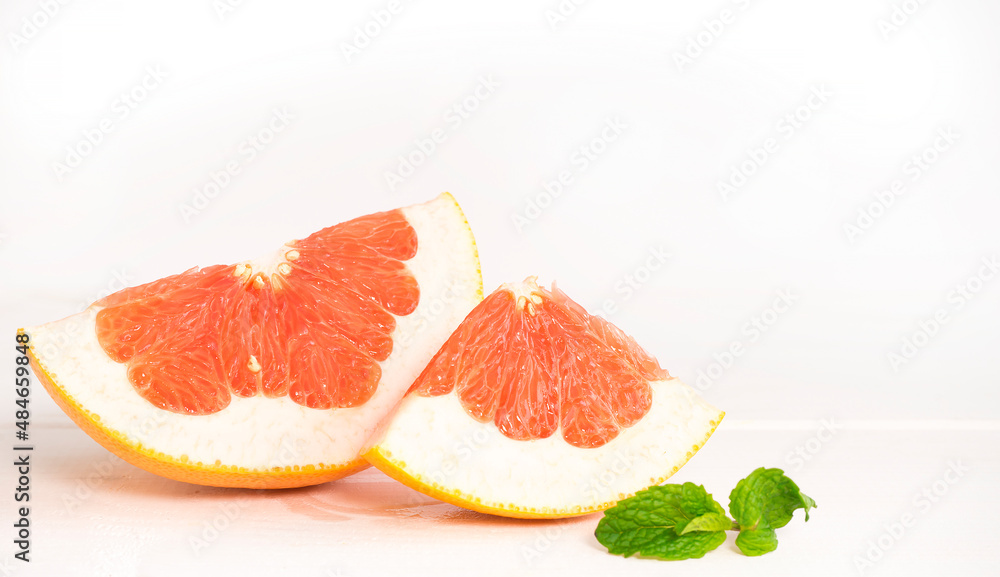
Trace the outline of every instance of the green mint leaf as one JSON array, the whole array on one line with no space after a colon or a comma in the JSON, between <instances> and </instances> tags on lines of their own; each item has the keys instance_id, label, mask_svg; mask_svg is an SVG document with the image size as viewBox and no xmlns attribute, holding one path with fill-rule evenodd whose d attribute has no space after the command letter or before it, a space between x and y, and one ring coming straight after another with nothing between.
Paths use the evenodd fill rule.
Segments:
<instances>
[{"instance_id":1,"label":"green mint leaf","mask_svg":"<svg viewBox=\"0 0 1000 577\"><path fill-rule=\"evenodd\" d=\"M637 553L646 557L656 557L666 560L679 560L700 558L708 552L717 548L726 540L725 532L711 532L699 531L680 535L673 529L665 527L617 526L602 519L595 534L600 542L608 548L609 552L627 557Z\"/></svg>"},{"instance_id":2,"label":"green mint leaf","mask_svg":"<svg viewBox=\"0 0 1000 577\"><path fill-rule=\"evenodd\" d=\"M686 524L680 532L683 535L695 531L706 531L715 532L728 530L732 528L732 521L727 515L718 513L706 513L693 519Z\"/></svg>"},{"instance_id":3,"label":"green mint leaf","mask_svg":"<svg viewBox=\"0 0 1000 577\"><path fill-rule=\"evenodd\" d=\"M771 528L776 529L784 526L791 520L794 510L801 508L805 509L806 519L810 508L816 507L815 502L799 490L798 486L779 469L768 469L761 467L739 482L730 495L730 512L742 528L754 528L762 523Z\"/></svg>"},{"instance_id":4,"label":"green mint leaf","mask_svg":"<svg viewBox=\"0 0 1000 577\"><path fill-rule=\"evenodd\" d=\"M754 530L741 531L736 539L736 545L746 556L759 556L776 550L778 543L774 529L769 528L760 527Z\"/></svg>"},{"instance_id":5,"label":"green mint leaf","mask_svg":"<svg viewBox=\"0 0 1000 577\"><path fill-rule=\"evenodd\" d=\"M802 493L796 484L779 469L767 469L762 467L754 471L747 477L739 482L730 495L730 512L740 527L740 534L737 540L737 545L746 555L760 555L774 550L777 546L777 540L773 530L784 526L792 519L793 513L797 508L803 508L807 522L809 509L816 507L815 501Z\"/></svg>"},{"instance_id":6,"label":"green mint leaf","mask_svg":"<svg viewBox=\"0 0 1000 577\"><path fill-rule=\"evenodd\" d=\"M726 519L725 528L732 526L723 508L702 486L686 483L650 487L623 501L606 511L595 532L598 541L612 553L627 556L637 554L671 560L698 558L722 544L727 539L723 529L714 530L686 529L693 522L709 526L720 524L718 517Z\"/></svg>"},{"instance_id":7,"label":"green mint leaf","mask_svg":"<svg viewBox=\"0 0 1000 577\"><path fill-rule=\"evenodd\" d=\"M805 519L803 520L808 523L809 517L809 510L812 508L816 508L817 506L814 500L803 493L799 492L799 494L802 499Z\"/></svg>"}]
</instances>

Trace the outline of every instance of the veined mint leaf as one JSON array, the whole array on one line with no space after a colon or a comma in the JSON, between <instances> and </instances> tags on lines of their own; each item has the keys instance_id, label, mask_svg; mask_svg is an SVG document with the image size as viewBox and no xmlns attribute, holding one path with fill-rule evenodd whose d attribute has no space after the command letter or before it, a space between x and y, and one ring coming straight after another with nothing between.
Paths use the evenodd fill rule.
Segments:
<instances>
[{"instance_id":1,"label":"veined mint leaf","mask_svg":"<svg viewBox=\"0 0 1000 577\"><path fill-rule=\"evenodd\" d=\"M725 530L732 525L723 508L701 486L686 483L650 487L632 497L619 502L616 506L606 511L595 532L598 541L608 548L609 552L626 556L637 554L672 560L699 558L725 542ZM695 529L687 529L691 523L696 523ZM714 529L721 524L724 528ZM703 525L707 529L697 529Z\"/></svg>"},{"instance_id":2,"label":"veined mint leaf","mask_svg":"<svg viewBox=\"0 0 1000 577\"><path fill-rule=\"evenodd\" d=\"M688 522L680 533L683 535L695 531L709 531L713 532L730 530L733 524L732 520L724 514L716 513L707 513L695 518Z\"/></svg>"},{"instance_id":3,"label":"veined mint leaf","mask_svg":"<svg viewBox=\"0 0 1000 577\"><path fill-rule=\"evenodd\" d=\"M809 509L816 507L815 502L799 490L798 486L779 469L768 469L761 467L739 482L730 495L730 512L742 528L754 528L762 522L774 529L785 526L791 519L794 510L804 507L807 521Z\"/></svg>"},{"instance_id":4,"label":"veined mint leaf","mask_svg":"<svg viewBox=\"0 0 1000 577\"><path fill-rule=\"evenodd\" d=\"M762 467L754 471L747 477L739 482L730 495L730 512L740 527L740 534L737 540L737 545L746 555L760 555L774 550L777 546L777 540L773 530L785 526L792 518L795 509L804 508L807 522L809 509L816 507L815 502L799 490L798 486L779 469L767 469Z\"/></svg>"},{"instance_id":5,"label":"veined mint leaf","mask_svg":"<svg viewBox=\"0 0 1000 577\"><path fill-rule=\"evenodd\" d=\"M751 530L741 531L736 539L736 545L746 556L758 556L776 550L778 543L774 529L769 528L759 527L755 530Z\"/></svg>"}]
</instances>

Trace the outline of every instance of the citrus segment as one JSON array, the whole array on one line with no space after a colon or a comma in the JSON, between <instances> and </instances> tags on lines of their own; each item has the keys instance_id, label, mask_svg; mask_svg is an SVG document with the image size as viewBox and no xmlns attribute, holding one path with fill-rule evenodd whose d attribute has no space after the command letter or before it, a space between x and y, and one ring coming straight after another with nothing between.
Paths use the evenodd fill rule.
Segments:
<instances>
[{"instance_id":1,"label":"citrus segment","mask_svg":"<svg viewBox=\"0 0 1000 577\"><path fill-rule=\"evenodd\" d=\"M555 286L551 291L532 283L529 294L517 294L516 287L502 286L467 316L410 388L418 394L432 396L448 394L455 388L464 408L479 421L493 421L501 432L512 439L524 440L548 437L561 428L564 440L577 447L596 447L605 444L649 412L651 398L648 380L669 378L669 374L633 340L604 319L589 314Z\"/></svg>"},{"instance_id":2,"label":"citrus segment","mask_svg":"<svg viewBox=\"0 0 1000 577\"><path fill-rule=\"evenodd\" d=\"M513 517L546 518L573 516L604 509L626 496L667 479L702 447L725 414L704 401L689 387L667 373L637 342L605 319L591 315L557 288L545 289L530 278L523 283L503 285L477 306L461 323L414 382L383 432L373 438L364 457L391 477L439 499L474 510Z\"/></svg>"},{"instance_id":3,"label":"citrus segment","mask_svg":"<svg viewBox=\"0 0 1000 577\"><path fill-rule=\"evenodd\" d=\"M101 302L105 307L97 314L97 335L109 357L128 366L128 378L142 396L161 409L191 414L210 414L226 408L232 394L244 397L289 395L295 402L316 409L357 406L369 400L382 376L378 362L387 359L392 350L393 314L404 315L413 312L419 301L419 287L401 259L411 259L417 252L417 235L399 210L370 215L319 231L300 241L291 242L272 270L259 271L253 263L196 269L108 297Z\"/></svg>"},{"instance_id":4,"label":"citrus segment","mask_svg":"<svg viewBox=\"0 0 1000 577\"><path fill-rule=\"evenodd\" d=\"M482 297L478 255L465 217L452 197L446 193L434 201L352 220L284 245L270 257L236 264L199 268L115 293L70 318L29 329L36 371L57 403L92 437L127 460L160 474L185 481L226 486L299 486L331 479L358 470L361 448L453 329Z\"/></svg>"}]
</instances>

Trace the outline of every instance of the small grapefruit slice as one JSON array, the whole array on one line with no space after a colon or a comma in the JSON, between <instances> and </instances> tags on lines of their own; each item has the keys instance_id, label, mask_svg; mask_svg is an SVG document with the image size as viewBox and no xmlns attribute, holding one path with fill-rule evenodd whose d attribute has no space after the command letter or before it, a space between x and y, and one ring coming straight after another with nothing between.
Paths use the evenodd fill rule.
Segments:
<instances>
[{"instance_id":1,"label":"small grapefruit slice","mask_svg":"<svg viewBox=\"0 0 1000 577\"><path fill-rule=\"evenodd\" d=\"M364 457L386 474L419 491L455 505L487 513L521 518L554 518L575 516L605 509L621 499L667 479L692 457L711 435L725 414L700 398L695 391L667 373L635 341L605 319L591 315L557 288L545 289L530 278L521 284L500 286L466 317L415 381L383 431L376 435Z\"/></svg>"},{"instance_id":2,"label":"small grapefruit slice","mask_svg":"<svg viewBox=\"0 0 1000 577\"><path fill-rule=\"evenodd\" d=\"M303 486L339 478L366 466L359 452L451 331L483 296L476 245L463 213L447 192L431 202L354 219L286 244L265 259L195 269L112 294L75 316L29 329L32 366L54 401L89 435L120 457L150 472L186 482L219 486L274 488Z\"/></svg>"}]
</instances>

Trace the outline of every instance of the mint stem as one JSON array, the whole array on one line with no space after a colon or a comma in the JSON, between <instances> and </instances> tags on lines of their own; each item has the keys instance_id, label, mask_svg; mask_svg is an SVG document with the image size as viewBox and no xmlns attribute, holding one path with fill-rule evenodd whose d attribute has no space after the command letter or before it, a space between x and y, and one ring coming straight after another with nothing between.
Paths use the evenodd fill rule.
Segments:
<instances>
[{"instance_id":1,"label":"mint stem","mask_svg":"<svg viewBox=\"0 0 1000 577\"><path fill-rule=\"evenodd\" d=\"M734 521L733 521L731 526L729 530L732 531L739 531L742 529L741 528L738 522Z\"/></svg>"}]
</instances>

